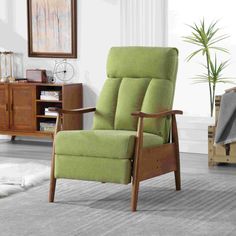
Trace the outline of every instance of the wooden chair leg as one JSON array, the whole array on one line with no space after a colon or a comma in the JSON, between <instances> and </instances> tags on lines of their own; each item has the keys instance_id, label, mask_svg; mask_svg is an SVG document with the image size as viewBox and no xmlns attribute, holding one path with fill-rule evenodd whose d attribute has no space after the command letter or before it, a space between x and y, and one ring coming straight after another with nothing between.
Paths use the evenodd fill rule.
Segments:
<instances>
[{"instance_id":1,"label":"wooden chair leg","mask_svg":"<svg viewBox=\"0 0 236 236\"><path fill-rule=\"evenodd\" d=\"M174 172L175 176L175 180L176 190L177 191L181 190L181 181L180 170L178 170Z\"/></svg>"},{"instance_id":2,"label":"wooden chair leg","mask_svg":"<svg viewBox=\"0 0 236 236\"><path fill-rule=\"evenodd\" d=\"M175 149L176 165L175 178L176 191L182 190L181 189L181 180L180 167L180 163L179 148L178 133L176 119L175 115L173 116L172 117L172 140L174 144L175 142Z\"/></svg>"},{"instance_id":3,"label":"wooden chair leg","mask_svg":"<svg viewBox=\"0 0 236 236\"><path fill-rule=\"evenodd\" d=\"M136 140L135 157L133 169L132 189L131 204L131 211L134 212L137 210L138 195L139 189L139 166L140 158L142 154L141 149L142 149L143 137L143 118L139 118L138 124L138 128Z\"/></svg>"},{"instance_id":4,"label":"wooden chair leg","mask_svg":"<svg viewBox=\"0 0 236 236\"><path fill-rule=\"evenodd\" d=\"M139 188L139 181L135 180L135 178L133 178L132 185L132 189L131 204L131 208L132 212L135 212L137 209L138 196Z\"/></svg>"},{"instance_id":5,"label":"wooden chair leg","mask_svg":"<svg viewBox=\"0 0 236 236\"><path fill-rule=\"evenodd\" d=\"M56 185L56 179L54 175L55 165L55 137L57 133L58 132L60 131L62 127L62 122L61 124L62 119L62 115L59 113L57 117L55 131L52 138L53 138L54 141L53 142L52 156L51 165L51 170L50 183L49 198L49 202L54 202L55 193Z\"/></svg>"},{"instance_id":6,"label":"wooden chair leg","mask_svg":"<svg viewBox=\"0 0 236 236\"><path fill-rule=\"evenodd\" d=\"M178 142L176 145L176 154L175 152L176 157L176 161L177 169L174 173L175 175L175 179L176 191L182 190L181 189L181 177L180 166L180 162L179 151Z\"/></svg>"},{"instance_id":7,"label":"wooden chair leg","mask_svg":"<svg viewBox=\"0 0 236 236\"><path fill-rule=\"evenodd\" d=\"M49 202L54 202L55 191L56 187L56 177L55 179L53 175L53 178L51 175L50 184L49 198Z\"/></svg>"},{"instance_id":8,"label":"wooden chair leg","mask_svg":"<svg viewBox=\"0 0 236 236\"><path fill-rule=\"evenodd\" d=\"M176 191L182 190L181 189L181 178L180 165L179 150L177 146L176 150L177 149L175 154L176 156L176 161L177 169L174 173L175 175L175 179Z\"/></svg>"},{"instance_id":9,"label":"wooden chair leg","mask_svg":"<svg viewBox=\"0 0 236 236\"><path fill-rule=\"evenodd\" d=\"M55 152L54 143L53 146L53 151L52 156L51 167L50 182L49 198L49 202L54 202L55 191L56 187L56 179L54 175L55 163Z\"/></svg>"}]
</instances>

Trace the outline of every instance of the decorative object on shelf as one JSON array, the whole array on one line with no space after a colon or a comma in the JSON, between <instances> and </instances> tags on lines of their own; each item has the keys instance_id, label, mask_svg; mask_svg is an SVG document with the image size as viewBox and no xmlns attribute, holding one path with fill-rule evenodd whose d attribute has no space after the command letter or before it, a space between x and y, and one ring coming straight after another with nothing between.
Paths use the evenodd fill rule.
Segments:
<instances>
[{"instance_id":1,"label":"decorative object on shelf","mask_svg":"<svg viewBox=\"0 0 236 236\"><path fill-rule=\"evenodd\" d=\"M215 95L216 85L219 83L232 83L231 79L222 76L222 73L228 65L228 60L220 63L217 60L216 51L228 53L227 49L217 46L216 44L228 38L229 36L224 34L222 35L218 35L220 28L217 27L218 21L213 21L208 27L205 23L204 18L198 26L195 22L194 26L190 25L188 26L193 30L190 36L183 37L185 42L195 45L199 48L187 57L187 61L189 61L196 55L200 53L205 57L206 63L202 65L206 71L205 73L198 75L194 78L196 83L208 83L209 88L210 104L210 113L213 117L214 104L215 100ZM213 59L212 57L213 51L215 55Z\"/></svg>"},{"instance_id":2,"label":"decorative object on shelf","mask_svg":"<svg viewBox=\"0 0 236 236\"><path fill-rule=\"evenodd\" d=\"M18 83L27 83L28 82L27 78L15 78L15 82Z\"/></svg>"},{"instance_id":3,"label":"decorative object on shelf","mask_svg":"<svg viewBox=\"0 0 236 236\"><path fill-rule=\"evenodd\" d=\"M60 101L62 96L61 91L41 91L40 96L40 100L45 100L56 101Z\"/></svg>"},{"instance_id":4,"label":"decorative object on shelf","mask_svg":"<svg viewBox=\"0 0 236 236\"><path fill-rule=\"evenodd\" d=\"M47 132L54 132L56 124L56 122L40 122L40 131Z\"/></svg>"},{"instance_id":5,"label":"decorative object on shelf","mask_svg":"<svg viewBox=\"0 0 236 236\"><path fill-rule=\"evenodd\" d=\"M4 51L6 52L0 52L0 82L14 82L15 80L13 70L14 60L14 56L13 52L9 51Z\"/></svg>"},{"instance_id":6,"label":"decorative object on shelf","mask_svg":"<svg viewBox=\"0 0 236 236\"><path fill-rule=\"evenodd\" d=\"M47 116L52 116L57 117L58 113L57 111L52 111L49 109L51 109L55 110L57 108L55 107L48 107L44 108L44 115Z\"/></svg>"},{"instance_id":7,"label":"decorative object on shelf","mask_svg":"<svg viewBox=\"0 0 236 236\"><path fill-rule=\"evenodd\" d=\"M65 58L77 58L77 0L27 0L28 11L28 53L29 57L42 57Z\"/></svg>"},{"instance_id":8,"label":"decorative object on shelf","mask_svg":"<svg viewBox=\"0 0 236 236\"><path fill-rule=\"evenodd\" d=\"M54 84L55 82L55 78L52 76L47 75L47 82L50 84Z\"/></svg>"},{"instance_id":9,"label":"decorative object on shelf","mask_svg":"<svg viewBox=\"0 0 236 236\"><path fill-rule=\"evenodd\" d=\"M47 83L47 79L46 70L36 69L27 69L26 71L26 75L28 82L46 83Z\"/></svg>"},{"instance_id":10,"label":"decorative object on shelf","mask_svg":"<svg viewBox=\"0 0 236 236\"><path fill-rule=\"evenodd\" d=\"M70 81L74 76L74 68L72 64L66 61L68 60L65 59L61 61L55 61L55 64L53 72L53 77L54 77L56 81L57 79L65 83L66 82Z\"/></svg>"}]
</instances>

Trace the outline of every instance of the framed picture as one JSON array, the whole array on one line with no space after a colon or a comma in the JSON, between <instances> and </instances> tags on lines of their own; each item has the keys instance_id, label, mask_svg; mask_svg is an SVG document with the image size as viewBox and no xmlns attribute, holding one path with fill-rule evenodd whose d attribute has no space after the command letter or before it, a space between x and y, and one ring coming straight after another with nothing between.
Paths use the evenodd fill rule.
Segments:
<instances>
[{"instance_id":1,"label":"framed picture","mask_svg":"<svg viewBox=\"0 0 236 236\"><path fill-rule=\"evenodd\" d=\"M27 0L28 14L28 57L40 57L63 58L77 58L77 5L76 0Z\"/></svg>"}]
</instances>

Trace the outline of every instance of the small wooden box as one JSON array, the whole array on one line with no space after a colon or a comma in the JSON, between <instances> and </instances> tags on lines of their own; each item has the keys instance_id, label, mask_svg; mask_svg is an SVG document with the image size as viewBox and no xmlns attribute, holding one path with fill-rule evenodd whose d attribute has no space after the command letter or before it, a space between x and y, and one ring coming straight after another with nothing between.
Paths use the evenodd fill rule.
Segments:
<instances>
[{"instance_id":1,"label":"small wooden box","mask_svg":"<svg viewBox=\"0 0 236 236\"><path fill-rule=\"evenodd\" d=\"M209 166L213 166L219 163L236 163L236 143L234 143L227 145L220 145L218 144L214 145L215 135L216 128L218 120L220 107L221 101L221 96L216 96L215 103L215 126L209 126L208 129L208 162Z\"/></svg>"},{"instance_id":2,"label":"small wooden box","mask_svg":"<svg viewBox=\"0 0 236 236\"><path fill-rule=\"evenodd\" d=\"M26 72L26 77L28 81L28 82L43 83L47 83L47 81L46 70L34 69L27 69Z\"/></svg>"}]
</instances>

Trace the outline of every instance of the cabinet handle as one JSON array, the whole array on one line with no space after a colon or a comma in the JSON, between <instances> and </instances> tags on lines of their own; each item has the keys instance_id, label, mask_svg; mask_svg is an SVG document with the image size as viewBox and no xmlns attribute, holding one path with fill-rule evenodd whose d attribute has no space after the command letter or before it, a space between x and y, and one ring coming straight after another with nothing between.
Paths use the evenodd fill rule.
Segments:
<instances>
[{"instance_id":1,"label":"cabinet handle","mask_svg":"<svg viewBox=\"0 0 236 236\"><path fill-rule=\"evenodd\" d=\"M5 108L6 112L8 112L8 105L7 103Z\"/></svg>"},{"instance_id":2,"label":"cabinet handle","mask_svg":"<svg viewBox=\"0 0 236 236\"><path fill-rule=\"evenodd\" d=\"M11 111L13 111L13 104L11 104Z\"/></svg>"}]
</instances>

